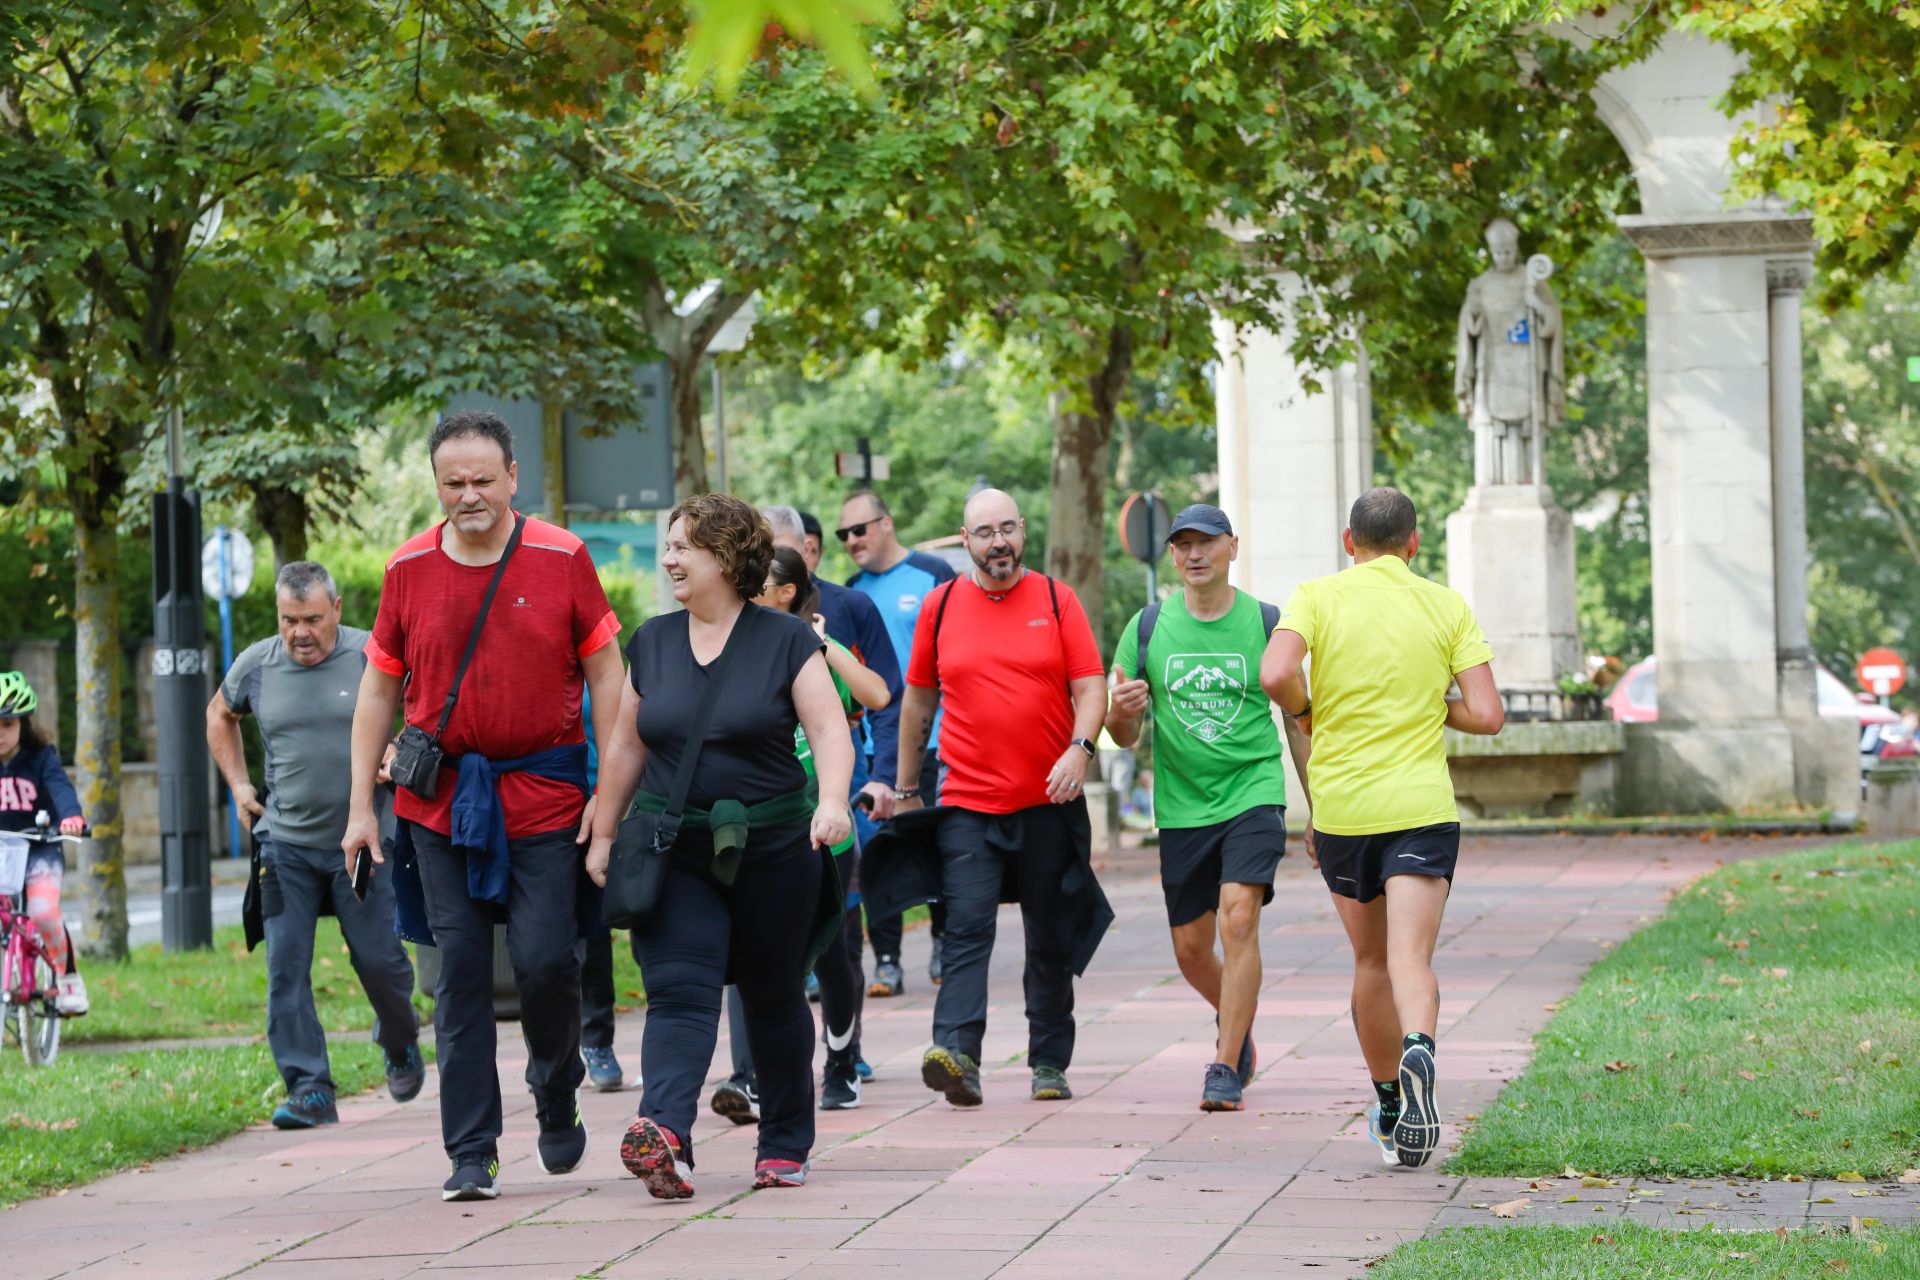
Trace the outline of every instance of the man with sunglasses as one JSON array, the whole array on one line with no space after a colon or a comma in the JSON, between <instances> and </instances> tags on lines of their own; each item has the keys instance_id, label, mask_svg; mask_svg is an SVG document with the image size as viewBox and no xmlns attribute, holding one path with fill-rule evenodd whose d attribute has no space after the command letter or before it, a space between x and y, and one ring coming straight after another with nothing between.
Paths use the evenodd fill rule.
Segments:
<instances>
[{"instance_id":1,"label":"man with sunglasses","mask_svg":"<svg viewBox=\"0 0 1920 1280\"><path fill-rule=\"evenodd\" d=\"M937 856L940 896L947 905L946 973L934 1006L933 1047L923 1058L922 1081L957 1106L978 1106L982 1100L979 1067L988 1003L988 973L999 904L1004 898L1021 903L1026 949L1025 990L1034 1101L1071 1098L1066 1076L1075 1040L1073 976L1084 968L1111 915L1091 869L1091 833L1083 786L1107 706L1105 672L1086 614L1071 587L1023 567L1026 527L1011 496L986 489L967 503L962 533L975 570L936 589L918 618L900 721L897 778L917 778L937 707L945 706L946 773L939 807L925 836ZM896 811L904 815L924 803L916 788L904 785L895 791Z\"/></svg>"},{"instance_id":2,"label":"man with sunglasses","mask_svg":"<svg viewBox=\"0 0 1920 1280\"><path fill-rule=\"evenodd\" d=\"M851 494L842 507L836 535L859 570L846 585L872 599L889 633L900 668L908 665L921 606L934 588L956 576L945 560L903 547L898 538L889 507L876 492L861 490ZM872 733L871 779L862 790L873 798L873 821L885 821L893 814L899 713L898 702L870 718ZM869 995L888 998L905 990L900 958L903 933L902 917L896 915L867 921L877 963ZM929 806L937 804L941 763L939 752L939 716L936 712L916 783L920 797ZM928 978L935 986L942 982L945 908L937 901L930 905L932 944Z\"/></svg>"}]
</instances>

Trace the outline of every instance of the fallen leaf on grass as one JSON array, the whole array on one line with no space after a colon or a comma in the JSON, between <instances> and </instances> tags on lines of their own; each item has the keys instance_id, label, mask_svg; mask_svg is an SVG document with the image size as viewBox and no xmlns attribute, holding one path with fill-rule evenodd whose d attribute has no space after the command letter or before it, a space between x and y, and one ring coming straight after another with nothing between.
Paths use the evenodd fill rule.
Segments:
<instances>
[{"instance_id":1,"label":"fallen leaf on grass","mask_svg":"<svg viewBox=\"0 0 1920 1280\"><path fill-rule=\"evenodd\" d=\"M1757 1073L1750 1070L1739 1070L1736 1074L1741 1078L1747 1081L1753 1081L1757 1079Z\"/></svg>"},{"instance_id":2,"label":"fallen leaf on grass","mask_svg":"<svg viewBox=\"0 0 1920 1280\"><path fill-rule=\"evenodd\" d=\"M1901 1185L1920 1185L1920 1167L1906 1170L1900 1174L1897 1180Z\"/></svg>"},{"instance_id":3,"label":"fallen leaf on grass","mask_svg":"<svg viewBox=\"0 0 1920 1280\"><path fill-rule=\"evenodd\" d=\"M1590 1237L1589 1244L1612 1245L1613 1239L1610 1235L1600 1234L1596 1234Z\"/></svg>"},{"instance_id":4,"label":"fallen leaf on grass","mask_svg":"<svg viewBox=\"0 0 1920 1280\"><path fill-rule=\"evenodd\" d=\"M1754 1256L1751 1252L1729 1251L1727 1256L1731 1259L1740 1260L1745 1260L1750 1259Z\"/></svg>"},{"instance_id":5,"label":"fallen leaf on grass","mask_svg":"<svg viewBox=\"0 0 1920 1280\"><path fill-rule=\"evenodd\" d=\"M1863 1183L1867 1180L1860 1173L1852 1171L1846 1171L1836 1174L1836 1180L1841 1182L1856 1183Z\"/></svg>"},{"instance_id":6,"label":"fallen leaf on grass","mask_svg":"<svg viewBox=\"0 0 1920 1280\"><path fill-rule=\"evenodd\" d=\"M1812 1121L1816 1121L1821 1118L1822 1112L1820 1108L1796 1108L1794 1114L1800 1118Z\"/></svg>"},{"instance_id":7,"label":"fallen leaf on grass","mask_svg":"<svg viewBox=\"0 0 1920 1280\"><path fill-rule=\"evenodd\" d=\"M1767 971L1770 977L1783 980L1790 976L1790 970L1783 967L1774 967Z\"/></svg>"},{"instance_id":8,"label":"fallen leaf on grass","mask_svg":"<svg viewBox=\"0 0 1920 1280\"><path fill-rule=\"evenodd\" d=\"M1615 1061L1604 1064L1604 1070L1609 1073L1622 1073L1634 1070L1636 1064L1623 1061Z\"/></svg>"},{"instance_id":9,"label":"fallen leaf on grass","mask_svg":"<svg viewBox=\"0 0 1920 1280\"><path fill-rule=\"evenodd\" d=\"M1530 1205L1530 1198L1521 1198L1493 1206L1491 1210L1493 1216L1505 1219L1515 1218Z\"/></svg>"}]
</instances>

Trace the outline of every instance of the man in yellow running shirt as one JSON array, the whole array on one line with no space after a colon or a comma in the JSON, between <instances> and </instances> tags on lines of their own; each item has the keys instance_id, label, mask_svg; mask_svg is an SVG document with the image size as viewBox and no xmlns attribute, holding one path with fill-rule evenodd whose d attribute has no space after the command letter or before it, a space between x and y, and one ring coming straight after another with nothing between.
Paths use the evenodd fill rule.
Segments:
<instances>
[{"instance_id":1,"label":"man in yellow running shirt","mask_svg":"<svg viewBox=\"0 0 1920 1280\"><path fill-rule=\"evenodd\" d=\"M1370 1135L1385 1163L1420 1167L1440 1142L1434 1056L1439 1000L1432 957L1458 854L1460 828L1444 745L1444 729L1491 735L1503 726L1504 710L1490 667L1491 648L1461 595L1413 573L1409 565L1420 544L1415 507L1398 489L1372 488L1353 505L1343 544L1355 563L1341 573L1302 584L1287 603L1262 659L1261 683L1270 698L1311 733L1312 841L1307 847L1323 875L1355 954L1353 1017L1378 1100L1369 1110ZM1305 675L1311 654L1312 697Z\"/></svg>"}]
</instances>

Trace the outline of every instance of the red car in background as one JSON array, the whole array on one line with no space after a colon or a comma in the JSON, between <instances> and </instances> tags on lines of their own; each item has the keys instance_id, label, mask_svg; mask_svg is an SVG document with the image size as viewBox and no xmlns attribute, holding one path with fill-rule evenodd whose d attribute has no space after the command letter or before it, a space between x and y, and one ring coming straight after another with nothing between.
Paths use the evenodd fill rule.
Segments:
<instances>
[{"instance_id":1,"label":"red car in background","mask_svg":"<svg viewBox=\"0 0 1920 1280\"><path fill-rule=\"evenodd\" d=\"M1883 726L1899 726L1900 714L1882 706L1868 694L1857 693L1823 666L1816 668L1817 707L1821 716L1852 721L1859 727L1863 772L1881 754L1883 745L1901 740L1899 733L1883 733ZM1615 720L1625 722L1646 722L1659 720L1655 657L1650 657L1628 669L1604 700Z\"/></svg>"}]
</instances>

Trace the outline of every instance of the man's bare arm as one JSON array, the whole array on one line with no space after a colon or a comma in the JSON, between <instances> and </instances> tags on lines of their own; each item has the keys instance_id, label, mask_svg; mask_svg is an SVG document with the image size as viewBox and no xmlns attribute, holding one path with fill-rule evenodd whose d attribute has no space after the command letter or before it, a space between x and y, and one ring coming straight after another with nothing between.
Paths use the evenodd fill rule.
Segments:
<instances>
[{"instance_id":1,"label":"man's bare arm","mask_svg":"<svg viewBox=\"0 0 1920 1280\"><path fill-rule=\"evenodd\" d=\"M1488 663L1483 663L1459 673L1456 677L1461 696L1447 698L1446 725L1465 733L1487 736L1498 735L1504 724L1504 707Z\"/></svg>"},{"instance_id":2,"label":"man's bare arm","mask_svg":"<svg viewBox=\"0 0 1920 1280\"><path fill-rule=\"evenodd\" d=\"M913 786L919 777L930 735L932 720L940 699L938 689L907 685L902 698L898 734L896 785L903 789Z\"/></svg>"},{"instance_id":3,"label":"man's bare arm","mask_svg":"<svg viewBox=\"0 0 1920 1280\"><path fill-rule=\"evenodd\" d=\"M210 754L232 793L241 822L250 833L255 819L264 812L247 768L240 722L242 717L231 710L222 690L216 689L206 711L206 735Z\"/></svg>"}]
</instances>

